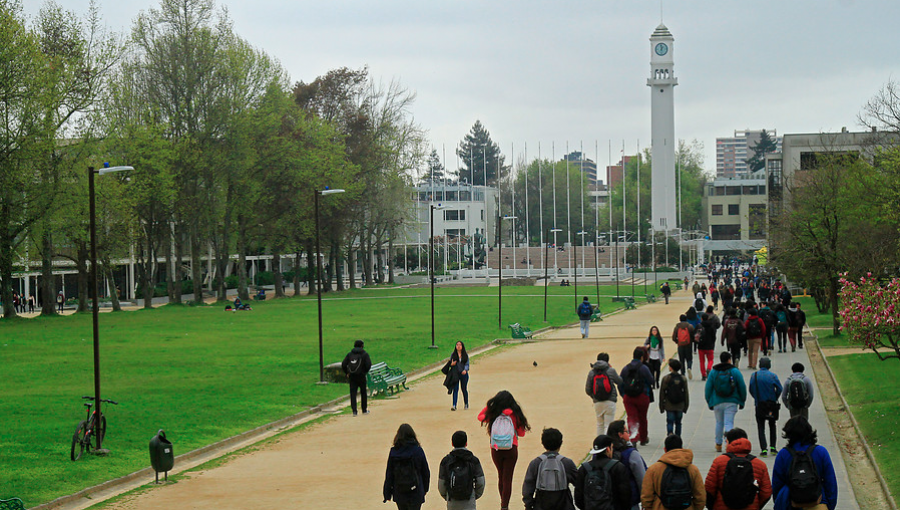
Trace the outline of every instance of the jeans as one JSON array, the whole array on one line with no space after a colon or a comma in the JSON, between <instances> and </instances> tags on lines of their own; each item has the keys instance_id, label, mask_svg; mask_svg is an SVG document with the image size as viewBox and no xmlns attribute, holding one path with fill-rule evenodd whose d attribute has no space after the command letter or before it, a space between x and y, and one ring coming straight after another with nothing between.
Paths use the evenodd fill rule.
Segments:
<instances>
[{"instance_id":1,"label":"jeans","mask_svg":"<svg viewBox=\"0 0 900 510\"><path fill-rule=\"evenodd\" d=\"M692 347L690 344L683 346L678 346L678 355L680 360L682 364L681 373L683 376L685 373L685 369L691 369L693 362L693 354Z\"/></svg>"},{"instance_id":2,"label":"jeans","mask_svg":"<svg viewBox=\"0 0 900 510\"><path fill-rule=\"evenodd\" d=\"M716 419L715 436L716 445L722 445L724 432L730 431L734 426L734 418L738 410L738 404L731 402L723 402L714 406L714 411Z\"/></svg>"},{"instance_id":3,"label":"jeans","mask_svg":"<svg viewBox=\"0 0 900 510\"><path fill-rule=\"evenodd\" d=\"M595 413L597 421L597 435L606 434L609 426L615 419L616 406L616 402L611 400L594 402Z\"/></svg>"},{"instance_id":4,"label":"jeans","mask_svg":"<svg viewBox=\"0 0 900 510\"><path fill-rule=\"evenodd\" d=\"M632 442L648 442L648 432L647 415L649 404L649 396L645 393L639 396L635 397L624 395L623 400L627 415L627 423Z\"/></svg>"},{"instance_id":5,"label":"jeans","mask_svg":"<svg viewBox=\"0 0 900 510\"><path fill-rule=\"evenodd\" d=\"M361 379L353 376L349 376L350 394L350 399L352 414L357 415L357 406L356 397L358 390L361 395L361 407L364 414L367 410L367 393L366 378L364 374Z\"/></svg>"},{"instance_id":6,"label":"jeans","mask_svg":"<svg viewBox=\"0 0 900 510\"><path fill-rule=\"evenodd\" d=\"M674 431L674 434L680 437L682 430L682 425L683 411L666 411L666 421L667 433L672 434Z\"/></svg>"},{"instance_id":7,"label":"jeans","mask_svg":"<svg viewBox=\"0 0 900 510\"><path fill-rule=\"evenodd\" d=\"M469 376L468 372L464 375L460 375L459 381L453 388L452 398L453 408L457 406L458 397L458 393L461 385L463 396L465 406L468 406L468 396L467 385L469 380ZM451 367L452 369L456 367Z\"/></svg>"},{"instance_id":8,"label":"jeans","mask_svg":"<svg viewBox=\"0 0 900 510\"><path fill-rule=\"evenodd\" d=\"M701 375L705 379L713 367L714 350L699 350L699 356Z\"/></svg>"},{"instance_id":9,"label":"jeans","mask_svg":"<svg viewBox=\"0 0 900 510\"><path fill-rule=\"evenodd\" d=\"M580 322L580 327L581 333L584 338L588 337L589 333L589 330L590 320L581 319Z\"/></svg>"},{"instance_id":10,"label":"jeans","mask_svg":"<svg viewBox=\"0 0 900 510\"><path fill-rule=\"evenodd\" d=\"M518 456L517 445L514 445L510 450L501 450L491 449L491 458L498 472L498 489L501 501L501 508L508 508L512 490L512 480Z\"/></svg>"}]
</instances>

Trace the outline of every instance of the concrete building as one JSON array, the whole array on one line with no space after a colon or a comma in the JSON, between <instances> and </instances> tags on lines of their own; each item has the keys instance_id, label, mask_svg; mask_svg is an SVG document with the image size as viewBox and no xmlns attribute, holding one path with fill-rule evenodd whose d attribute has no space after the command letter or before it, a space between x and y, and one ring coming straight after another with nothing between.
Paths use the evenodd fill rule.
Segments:
<instances>
[{"instance_id":1,"label":"concrete building","mask_svg":"<svg viewBox=\"0 0 900 510\"><path fill-rule=\"evenodd\" d=\"M679 83L674 74L674 38L665 25L661 23L650 37L650 77L646 82L651 91L651 151L652 155L651 174L651 229L658 231L668 231L678 228L676 210L675 152L677 143L674 131L674 87Z\"/></svg>"},{"instance_id":2,"label":"concrete building","mask_svg":"<svg viewBox=\"0 0 900 510\"><path fill-rule=\"evenodd\" d=\"M566 155L564 159L568 161L570 166L578 167L584 174L586 180L589 184L589 189L593 190L597 189L598 178L596 162L587 158L581 152L575 151Z\"/></svg>"},{"instance_id":3,"label":"concrete building","mask_svg":"<svg viewBox=\"0 0 900 510\"><path fill-rule=\"evenodd\" d=\"M716 176L725 178L740 177L748 176L750 172L746 160L753 155L752 148L758 144L763 130L754 131L746 129L742 131L735 131L733 138L716 138ZM782 138L777 136L777 130L765 130L775 139L777 151L781 150Z\"/></svg>"},{"instance_id":4,"label":"concrete building","mask_svg":"<svg viewBox=\"0 0 900 510\"><path fill-rule=\"evenodd\" d=\"M709 239L703 243L703 251L714 252L757 250L765 245L767 230L767 186L764 172L761 171L749 176L732 178L717 178L705 186L702 198L701 230L709 233Z\"/></svg>"}]
</instances>

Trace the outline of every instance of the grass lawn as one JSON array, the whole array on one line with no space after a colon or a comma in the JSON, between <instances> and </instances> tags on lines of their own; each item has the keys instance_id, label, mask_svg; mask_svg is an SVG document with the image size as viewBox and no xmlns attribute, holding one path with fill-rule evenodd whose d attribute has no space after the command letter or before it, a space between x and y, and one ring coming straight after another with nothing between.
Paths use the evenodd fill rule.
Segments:
<instances>
[{"instance_id":1,"label":"grass lawn","mask_svg":"<svg viewBox=\"0 0 900 510\"><path fill-rule=\"evenodd\" d=\"M885 478L893 495L900 495L900 423L900 394L896 390L896 383L900 378L900 361L894 360L879 361L873 352L857 354L832 357L828 360L838 381L840 388L863 432L865 439L876 458L882 474Z\"/></svg>"},{"instance_id":2,"label":"grass lawn","mask_svg":"<svg viewBox=\"0 0 900 510\"><path fill-rule=\"evenodd\" d=\"M178 455L346 394L344 384L319 386L316 297L255 302L251 312L224 312L222 306L172 307L100 315L102 397L119 401L121 405L104 407L109 424L104 445L112 454L101 459L86 455L78 462L69 461L70 440L77 424L85 416L80 396L94 394L91 314L49 318L0 320L0 350L4 373L0 390L0 498L19 496L30 507L149 466L148 442L158 429L165 429ZM436 350L430 350L430 289L364 289L323 296L325 364L342 360L356 338L363 338L374 362L382 361L409 371L446 357L458 339L471 347L511 336L507 325L516 321L535 329L543 326L543 287L503 287L503 329L497 329L497 287L437 288L436 293ZM594 286L580 286L576 297L573 288L549 287L548 307L549 326L576 322L575 309L582 296L597 296ZM607 313L622 305L611 301L616 286L602 287L601 309Z\"/></svg>"}]
</instances>

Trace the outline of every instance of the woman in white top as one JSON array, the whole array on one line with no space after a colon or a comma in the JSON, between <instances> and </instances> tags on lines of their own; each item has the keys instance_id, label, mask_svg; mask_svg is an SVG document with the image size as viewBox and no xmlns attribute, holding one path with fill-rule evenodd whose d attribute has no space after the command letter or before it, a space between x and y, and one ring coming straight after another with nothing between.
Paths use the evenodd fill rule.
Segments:
<instances>
[{"instance_id":1,"label":"woman in white top","mask_svg":"<svg viewBox=\"0 0 900 510\"><path fill-rule=\"evenodd\" d=\"M665 360L664 343L657 326L653 326L650 331L648 337L645 341L644 345L647 350L649 355L648 366L655 380L655 388L659 388L660 373L662 364Z\"/></svg>"}]
</instances>

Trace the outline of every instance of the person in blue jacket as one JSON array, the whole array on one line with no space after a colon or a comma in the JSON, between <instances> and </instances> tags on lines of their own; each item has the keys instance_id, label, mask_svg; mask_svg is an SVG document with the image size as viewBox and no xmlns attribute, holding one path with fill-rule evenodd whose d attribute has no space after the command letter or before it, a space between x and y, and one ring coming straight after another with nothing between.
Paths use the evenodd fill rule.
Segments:
<instances>
[{"instance_id":1,"label":"person in blue jacket","mask_svg":"<svg viewBox=\"0 0 900 510\"><path fill-rule=\"evenodd\" d=\"M776 458L773 469L772 484L775 510L791 510L795 507L791 503L790 487L788 485L791 475L791 467L793 456L790 449L797 451L811 451L811 457L821 484L821 504L826 506L830 510L835 510L838 498L838 488L834 468L828 452L825 448L817 444L817 433L803 416L797 416L787 421L783 429L783 436L787 441L787 447L780 450Z\"/></svg>"},{"instance_id":2,"label":"person in blue jacket","mask_svg":"<svg viewBox=\"0 0 900 510\"><path fill-rule=\"evenodd\" d=\"M731 354L725 351L720 354L720 363L714 366L706 381L705 396L709 409L714 410L716 418L715 436L716 452L722 452L723 434L733 428L735 416L738 410L744 408L747 395L745 382L739 369L732 364Z\"/></svg>"},{"instance_id":3,"label":"person in blue jacket","mask_svg":"<svg viewBox=\"0 0 900 510\"><path fill-rule=\"evenodd\" d=\"M419 443L412 427L404 422L399 428L394 438L392 447L389 454L383 488L384 503L392 499L396 504L399 510L419 510L429 489L430 473L425 454ZM410 467L417 481L412 488L398 486L397 476L408 476Z\"/></svg>"},{"instance_id":4,"label":"person in blue jacket","mask_svg":"<svg viewBox=\"0 0 900 510\"><path fill-rule=\"evenodd\" d=\"M760 370L751 375L749 386L749 392L755 403L755 413L761 449L760 457L767 457L769 453L776 454L776 428L779 415L780 405L778 401L782 393L783 388L776 374L771 371L771 359L763 356L759 361ZM766 422L769 428L770 443L766 442ZM770 449L766 449L768 444Z\"/></svg>"}]
</instances>

